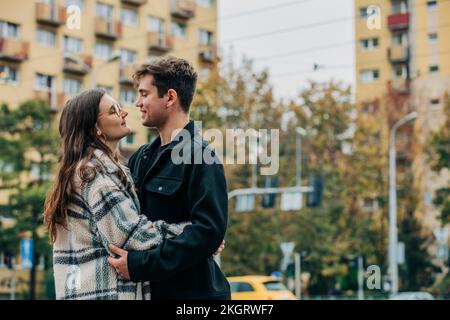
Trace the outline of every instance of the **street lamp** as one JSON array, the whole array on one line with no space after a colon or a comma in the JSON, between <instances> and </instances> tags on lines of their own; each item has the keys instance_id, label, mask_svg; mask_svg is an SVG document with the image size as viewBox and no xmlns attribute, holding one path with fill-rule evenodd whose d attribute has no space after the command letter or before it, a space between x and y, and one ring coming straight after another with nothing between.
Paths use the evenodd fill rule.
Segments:
<instances>
[{"instance_id":1,"label":"street lamp","mask_svg":"<svg viewBox=\"0 0 450 320\"><path fill-rule=\"evenodd\" d=\"M389 163L389 244L388 248L389 266L389 271L391 282L391 294L397 294L398 290L398 275L397 252L397 205L396 182L396 161L395 138L396 132L399 127L417 118L417 112L413 112L408 114L393 125L390 132Z\"/></svg>"}]
</instances>

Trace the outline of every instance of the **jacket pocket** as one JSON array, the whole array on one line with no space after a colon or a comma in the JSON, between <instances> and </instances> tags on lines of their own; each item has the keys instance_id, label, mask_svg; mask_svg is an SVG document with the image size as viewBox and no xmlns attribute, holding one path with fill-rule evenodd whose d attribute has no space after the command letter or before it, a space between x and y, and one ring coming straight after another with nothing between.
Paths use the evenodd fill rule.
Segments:
<instances>
[{"instance_id":1,"label":"jacket pocket","mask_svg":"<svg viewBox=\"0 0 450 320\"><path fill-rule=\"evenodd\" d=\"M181 186L182 182L182 179L178 178L170 177L165 177L159 176L157 177L152 177L145 185L145 189L148 191L160 194L170 196L168 195L173 195Z\"/></svg>"}]
</instances>

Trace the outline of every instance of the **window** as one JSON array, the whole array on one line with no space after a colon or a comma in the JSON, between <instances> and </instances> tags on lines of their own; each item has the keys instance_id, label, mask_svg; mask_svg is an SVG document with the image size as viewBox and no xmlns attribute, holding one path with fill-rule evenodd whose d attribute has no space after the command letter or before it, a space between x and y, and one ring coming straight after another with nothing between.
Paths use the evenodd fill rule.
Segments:
<instances>
[{"instance_id":1,"label":"window","mask_svg":"<svg viewBox=\"0 0 450 320\"><path fill-rule=\"evenodd\" d=\"M266 282L264 283L264 287L269 291L284 291L288 289L284 286L284 284L278 281L272 281L270 282Z\"/></svg>"},{"instance_id":2,"label":"window","mask_svg":"<svg viewBox=\"0 0 450 320\"><path fill-rule=\"evenodd\" d=\"M103 89L107 92L106 93L112 96L113 94L112 95L113 91L113 88L110 86L103 86L99 85L98 88Z\"/></svg>"},{"instance_id":3,"label":"window","mask_svg":"<svg viewBox=\"0 0 450 320\"><path fill-rule=\"evenodd\" d=\"M52 87L53 77L49 75L46 75L38 73L35 76L35 81L34 86L35 84L35 89L45 91L51 92L50 91Z\"/></svg>"},{"instance_id":4,"label":"window","mask_svg":"<svg viewBox=\"0 0 450 320\"><path fill-rule=\"evenodd\" d=\"M434 98L436 99L431 99L430 101L430 105L433 106L439 106L440 102L440 99Z\"/></svg>"},{"instance_id":5,"label":"window","mask_svg":"<svg viewBox=\"0 0 450 320\"><path fill-rule=\"evenodd\" d=\"M393 68L393 78L396 79L406 79L407 73L406 66L404 65L395 65Z\"/></svg>"},{"instance_id":6,"label":"window","mask_svg":"<svg viewBox=\"0 0 450 320\"><path fill-rule=\"evenodd\" d=\"M392 45L395 46L407 46L408 44L408 40L407 33L405 32L397 32L393 33L392 41Z\"/></svg>"},{"instance_id":7,"label":"window","mask_svg":"<svg viewBox=\"0 0 450 320\"><path fill-rule=\"evenodd\" d=\"M435 11L437 8L437 1L427 1L427 9L430 11Z\"/></svg>"},{"instance_id":8,"label":"window","mask_svg":"<svg viewBox=\"0 0 450 320\"><path fill-rule=\"evenodd\" d=\"M198 5L210 8L213 6L213 0L197 0L197 3Z\"/></svg>"},{"instance_id":9,"label":"window","mask_svg":"<svg viewBox=\"0 0 450 320\"><path fill-rule=\"evenodd\" d=\"M120 140L120 143L121 147L130 147L134 144L135 140L135 133L133 132L128 135Z\"/></svg>"},{"instance_id":10,"label":"window","mask_svg":"<svg viewBox=\"0 0 450 320\"><path fill-rule=\"evenodd\" d=\"M360 72L361 82L364 83L370 83L375 81L379 79L379 71L375 69L371 70L363 70Z\"/></svg>"},{"instance_id":11,"label":"window","mask_svg":"<svg viewBox=\"0 0 450 320\"><path fill-rule=\"evenodd\" d=\"M120 53L121 55L121 63L125 65L134 63L136 60L137 53L134 51L126 49L121 49Z\"/></svg>"},{"instance_id":12,"label":"window","mask_svg":"<svg viewBox=\"0 0 450 320\"><path fill-rule=\"evenodd\" d=\"M369 198L364 198L363 203L363 209L367 212L371 212L375 211L379 209L379 204L377 199Z\"/></svg>"},{"instance_id":13,"label":"window","mask_svg":"<svg viewBox=\"0 0 450 320\"><path fill-rule=\"evenodd\" d=\"M20 26L16 24L0 20L0 37L15 39L19 38L20 34Z\"/></svg>"},{"instance_id":14,"label":"window","mask_svg":"<svg viewBox=\"0 0 450 320\"><path fill-rule=\"evenodd\" d=\"M31 165L30 176L31 174L31 179L35 180L39 179L48 180L51 178L51 174L49 172L49 166L45 163L32 163Z\"/></svg>"},{"instance_id":15,"label":"window","mask_svg":"<svg viewBox=\"0 0 450 320\"><path fill-rule=\"evenodd\" d=\"M84 0L65 0L65 6L68 7L72 5L74 5L80 8L80 10L83 10L84 8Z\"/></svg>"},{"instance_id":16,"label":"window","mask_svg":"<svg viewBox=\"0 0 450 320\"><path fill-rule=\"evenodd\" d=\"M81 90L82 86L82 82L80 80L71 78L64 78L63 86L65 94L73 95L77 94L82 91Z\"/></svg>"},{"instance_id":17,"label":"window","mask_svg":"<svg viewBox=\"0 0 450 320\"><path fill-rule=\"evenodd\" d=\"M253 287L248 283L246 282L231 282L230 284L231 292L251 292L255 291Z\"/></svg>"},{"instance_id":18,"label":"window","mask_svg":"<svg viewBox=\"0 0 450 320\"><path fill-rule=\"evenodd\" d=\"M96 57L101 59L108 60L112 55L112 53L113 49L111 44L101 42L97 42L94 49L95 55Z\"/></svg>"},{"instance_id":19,"label":"window","mask_svg":"<svg viewBox=\"0 0 450 320\"><path fill-rule=\"evenodd\" d=\"M407 0L397 0L392 2L392 13L395 14L400 13L404 13L408 12Z\"/></svg>"},{"instance_id":20,"label":"window","mask_svg":"<svg viewBox=\"0 0 450 320\"><path fill-rule=\"evenodd\" d=\"M171 31L172 33L175 37L184 38L186 37L186 25L182 23L176 22L172 22L171 25Z\"/></svg>"},{"instance_id":21,"label":"window","mask_svg":"<svg viewBox=\"0 0 450 320\"><path fill-rule=\"evenodd\" d=\"M130 104L134 104L136 100L136 94L135 90L129 89L121 89L120 94L120 101L124 103Z\"/></svg>"},{"instance_id":22,"label":"window","mask_svg":"<svg viewBox=\"0 0 450 320\"><path fill-rule=\"evenodd\" d=\"M96 16L99 17L103 18L109 21L111 21L113 16L113 6L111 5L98 2L96 4Z\"/></svg>"},{"instance_id":23,"label":"window","mask_svg":"<svg viewBox=\"0 0 450 320\"><path fill-rule=\"evenodd\" d=\"M37 29L37 37L36 39L38 43L48 48L55 47L56 43L56 34L53 32L43 29Z\"/></svg>"},{"instance_id":24,"label":"window","mask_svg":"<svg viewBox=\"0 0 450 320\"><path fill-rule=\"evenodd\" d=\"M437 65L433 65L429 66L429 73L431 74L435 74L439 73L439 66Z\"/></svg>"},{"instance_id":25,"label":"window","mask_svg":"<svg viewBox=\"0 0 450 320\"><path fill-rule=\"evenodd\" d=\"M161 18L156 17L152 16L149 16L147 22L147 31L152 32L164 33L164 20Z\"/></svg>"},{"instance_id":26,"label":"window","mask_svg":"<svg viewBox=\"0 0 450 320\"><path fill-rule=\"evenodd\" d=\"M213 33L209 31L203 30L200 29L198 34L199 38L199 43L205 45L211 45L212 43Z\"/></svg>"},{"instance_id":27,"label":"window","mask_svg":"<svg viewBox=\"0 0 450 320\"><path fill-rule=\"evenodd\" d=\"M17 69L9 66L4 66L0 65L0 83L17 83L18 81L18 73Z\"/></svg>"},{"instance_id":28,"label":"window","mask_svg":"<svg viewBox=\"0 0 450 320\"><path fill-rule=\"evenodd\" d=\"M426 206L430 206L434 203L432 201L433 199L433 193L428 191L424 193L424 203Z\"/></svg>"},{"instance_id":29,"label":"window","mask_svg":"<svg viewBox=\"0 0 450 320\"><path fill-rule=\"evenodd\" d=\"M360 42L362 51L371 51L378 47L378 38L370 38L368 39L362 39Z\"/></svg>"},{"instance_id":30,"label":"window","mask_svg":"<svg viewBox=\"0 0 450 320\"><path fill-rule=\"evenodd\" d=\"M77 38L68 36L64 36L64 51L67 52L75 53L79 53L83 50L82 41L82 40Z\"/></svg>"},{"instance_id":31,"label":"window","mask_svg":"<svg viewBox=\"0 0 450 320\"><path fill-rule=\"evenodd\" d=\"M129 26L136 27L138 23L138 16L136 11L131 9L123 8L121 10L121 21L125 24Z\"/></svg>"},{"instance_id":32,"label":"window","mask_svg":"<svg viewBox=\"0 0 450 320\"><path fill-rule=\"evenodd\" d=\"M367 9L369 8L366 7L362 7L364 8L360 8L360 19L367 19L368 15Z\"/></svg>"},{"instance_id":33,"label":"window","mask_svg":"<svg viewBox=\"0 0 450 320\"><path fill-rule=\"evenodd\" d=\"M436 43L438 38L438 34L435 32L431 33L429 33L428 36L429 43Z\"/></svg>"}]
</instances>

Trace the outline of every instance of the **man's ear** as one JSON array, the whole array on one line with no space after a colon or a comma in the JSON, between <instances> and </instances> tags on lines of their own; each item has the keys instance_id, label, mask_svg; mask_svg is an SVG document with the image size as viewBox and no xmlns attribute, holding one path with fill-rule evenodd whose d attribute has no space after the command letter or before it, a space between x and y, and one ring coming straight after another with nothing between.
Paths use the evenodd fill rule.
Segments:
<instances>
[{"instance_id":1,"label":"man's ear","mask_svg":"<svg viewBox=\"0 0 450 320\"><path fill-rule=\"evenodd\" d=\"M169 89L167 93L167 103L166 107L172 107L176 104L178 100L178 96L176 91L173 89Z\"/></svg>"}]
</instances>

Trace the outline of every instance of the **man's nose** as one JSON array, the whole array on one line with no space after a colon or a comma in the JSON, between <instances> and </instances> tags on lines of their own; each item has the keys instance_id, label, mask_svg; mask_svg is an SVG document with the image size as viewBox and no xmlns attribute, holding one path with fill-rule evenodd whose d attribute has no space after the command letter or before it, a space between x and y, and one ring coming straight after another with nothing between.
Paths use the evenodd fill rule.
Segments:
<instances>
[{"instance_id":1,"label":"man's nose","mask_svg":"<svg viewBox=\"0 0 450 320\"><path fill-rule=\"evenodd\" d=\"M136 103L135 101L135 106L139 108L140 108L142 104L141 99L142 98L137 98Z\"/></svg>"}]
</instances>

